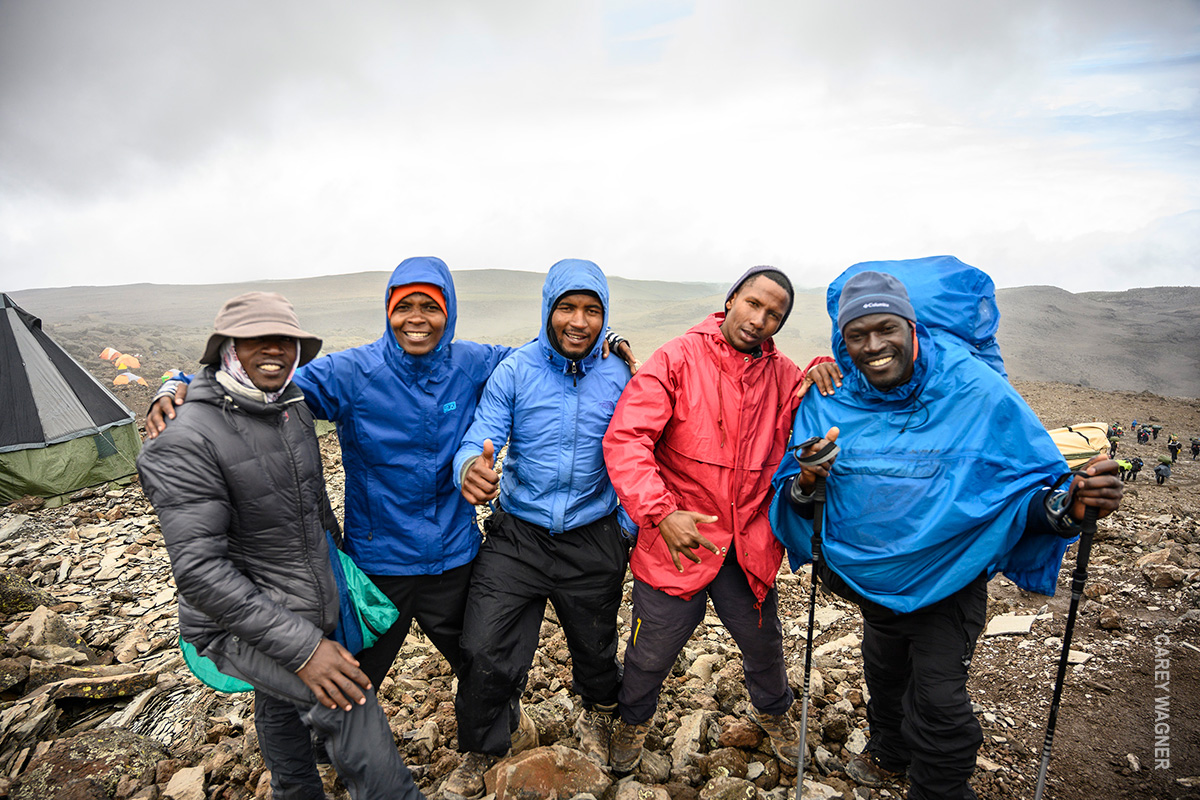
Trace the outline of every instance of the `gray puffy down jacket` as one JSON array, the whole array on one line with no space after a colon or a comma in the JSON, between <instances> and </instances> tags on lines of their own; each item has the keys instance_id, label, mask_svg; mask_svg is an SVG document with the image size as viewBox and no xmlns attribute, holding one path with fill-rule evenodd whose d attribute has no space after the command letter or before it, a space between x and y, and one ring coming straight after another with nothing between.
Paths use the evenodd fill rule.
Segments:
<instances>
[{"instance_id":1,"label":"gray puffy down jacket","mask_svg":"<svg viewBox=\"0 0 1200 800\"><path fill-rule=\"evenodd\" d=\"M148 443L137 460L144 491L158 513L177 586L181 635L203 652L220 633L227 630L293 672L304 665L323 637L335 628L338 616L338 595L330 563L325 527L337 528L326 497L320 455L311 415L298 388L290 383L277 402L267 404L229 395L207 367L189 386L187 400L164 432Z\"/></svg>"}]
</instances>

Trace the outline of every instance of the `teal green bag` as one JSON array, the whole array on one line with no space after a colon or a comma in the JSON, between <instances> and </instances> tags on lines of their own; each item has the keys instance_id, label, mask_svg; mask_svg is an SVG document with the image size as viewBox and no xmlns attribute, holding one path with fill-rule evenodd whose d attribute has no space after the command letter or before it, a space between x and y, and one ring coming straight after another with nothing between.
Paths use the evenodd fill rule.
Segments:
<instances>
[{"instance_id":1,"label":"teal green bag","mask_svg":"<svg viewBox=\"0 0 1200 800\"><path fill-rule=\"evenodd\" d=\"M330 550L331 564L339 591L340 609L339 622L331 637L354 655L371 646L399 619L399 612L393 603L362 571L346 553L338 549L331 534L327 533Z\"/></svg>"},{"instance_id":2,"label":"teal green bag","mask_svg":"<svg viewBox=\"0 0 1200 800\"><path fill-rule=\"evenodd\" d=\"M195 646L180 637L179 645L185 661L191 671L201 682L217 691L227 693L237 693L254 691L254 687L246 682L221 672L212 660L199 654Z\"/></svg>"},{"instance_id":3,"label":"teal green bag","mask_svg":"<svg viewBox=\"0 0 1200 800\"><path fill-rule=\"evenodd\" d=\"M337 627L330 637L355 655L373 644L399 619L399 611L391 601L361 570L346 553L338 549L331 534L327 534L330 550L330 560L338 589L340 614ZM255 690L251 684L221 672L212 660L199 654L194 645L184 640L181 635L179 643L185 662L191 671L201 682L219 692L230 693L248 692Z\"/></svg>"}]
</instances>

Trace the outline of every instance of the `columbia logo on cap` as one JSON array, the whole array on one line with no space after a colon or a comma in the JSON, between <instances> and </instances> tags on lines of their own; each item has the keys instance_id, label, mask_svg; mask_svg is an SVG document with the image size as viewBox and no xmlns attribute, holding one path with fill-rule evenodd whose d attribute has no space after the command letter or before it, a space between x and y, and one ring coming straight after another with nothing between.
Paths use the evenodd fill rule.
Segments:
<instances>
[{"instance_id":1,"label":"columbia logo on cap","mask_svg":"<svg viewBox=\"0 0 1200 800\"><path fill-rule=\"evenodd\" d=\"M875 308L879 307L884 308L891 308L891 304L886 302L871 302L863 304L862 308Z\"/></svg>"}]
</instances>

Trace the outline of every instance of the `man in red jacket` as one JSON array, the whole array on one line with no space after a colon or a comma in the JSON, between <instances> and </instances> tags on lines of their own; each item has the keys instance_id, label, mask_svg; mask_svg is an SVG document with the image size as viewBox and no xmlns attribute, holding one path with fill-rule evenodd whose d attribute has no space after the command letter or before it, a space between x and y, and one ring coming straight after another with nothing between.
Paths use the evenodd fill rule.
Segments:
<instances>
[{"instance_id":1,"label":"man in red jacket","mask_svg":"<svg viewBox=\"0 0 1200 800\"><path fill-rule=\"evenodd\" d=\"M794 699L786 677L775 578L784 553L767 520L771 478L785 451L791 421L806 382L805 373L775 348L772 338L786 320L793 304L793 288L784 273L765 265L750 269L728 292L725 308L656 351L630 382L621 397L604 440L605 462L623 507L639 527L638 540L630 558L633 575L633 630L626 650L617 729L612 740L611 763L617 773L630 772L638 762L662 684L687 640L704 616L707 597L742 651L745 681L759 724L768 734L779 759L795 762L800 738L786 715ZM838 371L832 366L813 375L824 391Z\"/></svg>"}]
</instances>

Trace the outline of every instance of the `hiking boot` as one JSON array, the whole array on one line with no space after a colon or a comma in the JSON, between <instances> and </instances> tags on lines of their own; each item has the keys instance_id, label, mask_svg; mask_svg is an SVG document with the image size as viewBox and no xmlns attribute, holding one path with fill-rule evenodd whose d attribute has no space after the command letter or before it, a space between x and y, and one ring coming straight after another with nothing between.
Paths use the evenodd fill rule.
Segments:
<instances>
[{"instance_id":1,"label":"hiking boot","mask_svg":"<svg viewBox=\"0 0 1200 800\"><path fill-rule=\"evenodd\" d=\"M513 733L511 738L509 755L514 755L518 753L539 746L539 734L534 722L521 705L518 727Z\"/></svg>"},{"instance_id":2,"label":"hiking boot","mask_svg":"<svg viewBox=\"0 0 1200 800\"><path fill-rule=\"evenodd\" d=\"M800 738L795 726L787 717L786 714L772 715L759 712L756 716L756 722L768 735L773 752L779 760L793 765L797 762L799 754Z\"/></svg>"},{"instance_id":3,"label":"hiking boot","mask_svg":"<svg viewBox=\"0 0 1200 800\"><path fill-rule=\"evenodd\" d=\"M442 783L440 791L446 800L472 800L483 796L485 788L484 775L498 760L496 756L477 752L468 752L459 765Z\"/></svg>"},{"instance_id":4,"label":"hiking boot","mask_svg":"<svg viewBox=\"0 0 1200 800\"><path fill-rule=\"evenodd\" d=\"M631 725L621 720L617 720L612 732L610 753L612 770L620 776L632 772L641 759L645 739L650 727L650 721L635 725Z\"/></svg>"},{"instance_id":5,"label":"hiking boot","mask_svg":"<svg viewBox=\"0 0 1200 800\"><path fill-rule=\"evenodd\" d=\"M610 750L616 707L615 703L609 706L596 705L591 709L586 709L579 715L573 729L579 740L580 750L603 766L607 766L609 762Z\"/></svg>"},{"instance_id":6,"label":"hiking boot","mask_svg":"<svg viewBox=\"0 0 1200 800\"><path fill-rule=\"evenodd\" d=\"M852 780L861 785L871 787L882 787L894 782L901 776L900 772L887 770L880 766L869 752L864 751L853 758L846 766L845 771Z\"/></svg>"}]
</instances>

